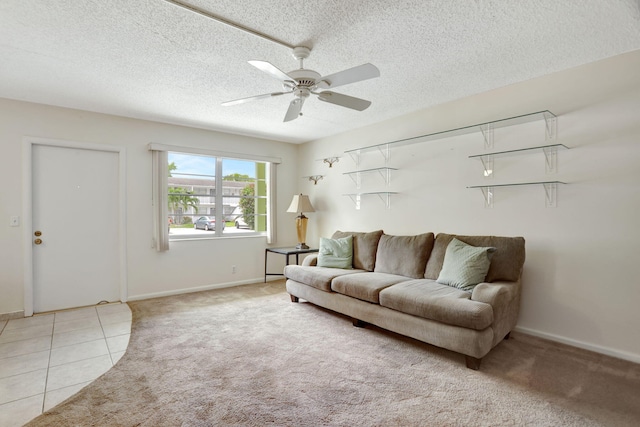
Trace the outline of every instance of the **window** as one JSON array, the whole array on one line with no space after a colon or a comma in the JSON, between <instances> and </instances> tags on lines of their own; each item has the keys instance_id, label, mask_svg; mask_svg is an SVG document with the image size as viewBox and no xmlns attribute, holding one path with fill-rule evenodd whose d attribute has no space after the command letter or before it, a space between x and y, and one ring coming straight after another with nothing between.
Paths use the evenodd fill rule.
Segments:
<instances>
[{"instance_id":1,"label":"window","mask_svg":"<svg viewBox=\"0 0 640 427\"><path fill-rule=\"evenodd\" d=\"M246 234L265 233L267 226L267 177L268 163L246 160L231 159L195 154L176 152L168 152L168 174L167 187L169 234L169 240Z\"/></svg>"},{"instance_id":2,"label":"window","mask_svg":"<svg viewBox=\"0 0 640 427\"><path fill-rule=\"evenodd\" d=\"M169 250L169 241L176 240L208 238L227 236L247 236L266 235L268 243L273 243L275 233L272 196L272 187L275 183L276 166L281 160L277 158L251 155L245 156L239 154L156 144L150 144L149 149L153 155L154 244L159 251Z\"/></svg>"}]
</instances>

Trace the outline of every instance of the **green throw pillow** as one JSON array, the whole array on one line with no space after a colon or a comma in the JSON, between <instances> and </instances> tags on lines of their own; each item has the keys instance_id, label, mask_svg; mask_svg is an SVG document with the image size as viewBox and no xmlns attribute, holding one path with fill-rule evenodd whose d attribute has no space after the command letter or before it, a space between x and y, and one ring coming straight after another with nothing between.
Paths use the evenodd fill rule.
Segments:
<instances>
[{"instance_id":1,"label":"green throw pillow","mask_svg":"<svg viewBox=\"0 0 640 427\"><path fill-rule=\"evenodd\" d=\"M319 253L317 263L317 267L324 267L348 269L352 269L352 258L353 254L352 243L352 236L347 236L347 237L335 239L324 238L320 238Z\"/></svg>"},{"instance_id":2,"label":"green throw pillow","mask_svg":"<svg viewBox=\"0 0 640 427\"><path fill-rule=\"evenodd\" d=\"M476 285L484 280L490 267L491 257L497 248L491 247L474 247L454 238L448 245L446 250L442 269L437 279L438 283L448 285L469 292L471 292Z\"/></svg>"}]
</instances>

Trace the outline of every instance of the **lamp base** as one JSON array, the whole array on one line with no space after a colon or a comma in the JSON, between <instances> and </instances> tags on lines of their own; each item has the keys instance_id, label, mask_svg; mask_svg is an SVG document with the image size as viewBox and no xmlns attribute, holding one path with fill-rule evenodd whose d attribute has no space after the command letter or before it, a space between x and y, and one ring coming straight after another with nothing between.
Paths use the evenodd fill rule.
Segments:
<instances>
[{"instance_id":1,"label":"lamp base","mask_svg":"<svg viewBox=\"0 0 640 427\"><path fill-rule=\"evenodd\" d=\"M303 213L299 213L301 214L296 218L296 223L297 239L298 243L296 247L297 250L304 249L309 249L309 247L304 243L306 239L306 232L308 219Z\"/></svg>"}]
</instances>

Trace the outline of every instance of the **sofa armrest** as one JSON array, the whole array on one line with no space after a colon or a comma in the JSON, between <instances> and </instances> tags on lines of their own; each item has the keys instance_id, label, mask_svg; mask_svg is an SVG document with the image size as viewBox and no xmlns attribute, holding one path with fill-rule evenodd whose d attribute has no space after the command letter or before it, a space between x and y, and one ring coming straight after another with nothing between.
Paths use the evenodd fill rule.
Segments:
<instances>
[{"instance_id":1,"label":"sofa armrest","mask_svg":"<svg viewBox=\"0 0 640 427\"><path fill-rule=\"evenodd\" d=\"M484 282L477 285L472 292L471 300L487 303L492 306L494 314L494 321L493 326L498 334L508 333L516 324L519 312L521 282L511 282L501 281L489 283Z\"/></svg>"},{"instance_id":2,"label":"sofa armrest","mask_svg":"<svg viewBox=\"0 0 640 427\"><path fill-rule=\"evenodd\" d=\"M513 282L495 282L491 283L483 282L474 287L472 293L471 300L483 302L491 305L494 309L508 303L514 297L517 292L518 284Z\"/></svg>"},{"instance_id":3,"label":"sofa armrest","mask_svg":"<svg viewBox=\"0 0 640 427\"><path fill-rule=\"evenodd\" d=\"M316 254L312 254L307 256L303 259L302 266L315 266L317 265L317 261L318 255Z\"/></svg>"}]
</instances>

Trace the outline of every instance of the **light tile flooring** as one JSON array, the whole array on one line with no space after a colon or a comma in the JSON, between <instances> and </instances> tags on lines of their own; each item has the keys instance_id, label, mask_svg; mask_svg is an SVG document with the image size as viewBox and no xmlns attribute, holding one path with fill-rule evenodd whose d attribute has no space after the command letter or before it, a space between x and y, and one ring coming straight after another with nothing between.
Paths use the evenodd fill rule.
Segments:
<instances>
[{"instance_id":1,"label":"light tile flooring","mask_svg":"<svg viewBox=\"0 0 640 427\"><path fill-rule=\"evenodd\" d=\"M129 342L131 326L131 312L127 304L116 303L68 310L38 315L32 317L0 322L0 427L20 426L69 397L110 369L124 353Z\"/></svg>"}]
</instances>

